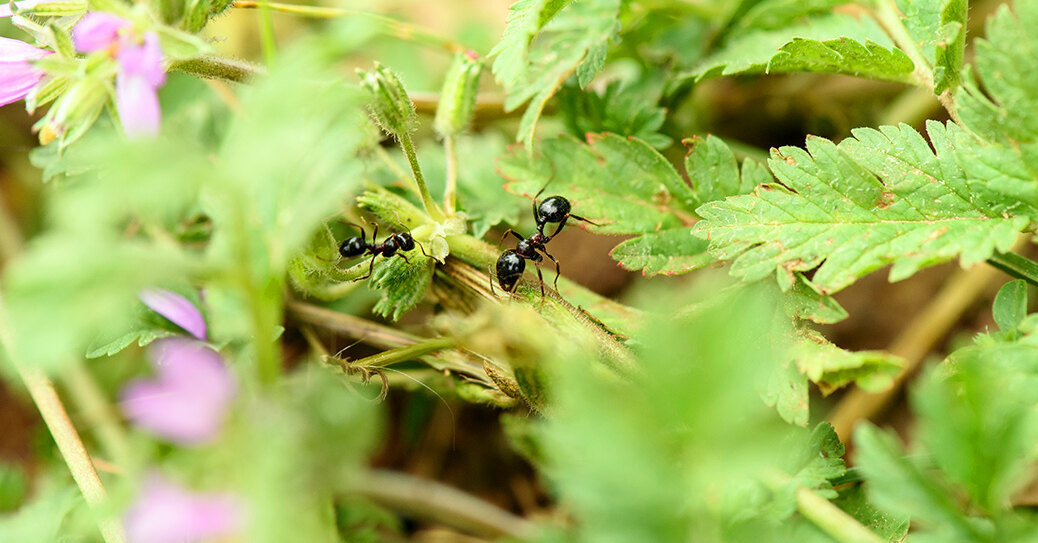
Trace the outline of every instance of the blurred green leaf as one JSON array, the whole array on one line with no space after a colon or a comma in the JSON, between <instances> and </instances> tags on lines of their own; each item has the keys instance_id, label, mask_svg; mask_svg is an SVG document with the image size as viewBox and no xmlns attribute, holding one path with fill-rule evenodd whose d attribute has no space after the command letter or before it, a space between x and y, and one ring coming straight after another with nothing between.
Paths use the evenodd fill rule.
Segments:
<instances>
[{"instance_id":1,"label":"blurred green leaf","mask_svg":"<svg viewBox=\"0 0 1038 543\"><path fill-rule=\"evenodd\" d=\"M581 91L576 85L563 85L558 94L559 110L572 136L580 138L589 133L608 132L640 139L657 149L662 149L670 145L671 138L659 132L667 115L665 109L657 105L660 96L646 96L643 92L624 86L620 81L613 81L600 92L591 90Z\"/></svg>"},{"instance_id":2,"label":"blurred green leaf","mask_svg":"<svg viewBox=\"0 0 1038 543\"><path fill-rule=\"evenodd\" d=\"M710 253L718 259L733 260L732 274L753 282L774 273L784 290L793 284L795 271L815 270L811 281L825 293L836 292L871 271L892 263L891 281L907 278L918 270L959 256L964 267L987 259L994 250L1008 250L1028 219L1002 215L987 201L971 195L961 170L956 165L953 148L946 145L941 124L928 125L937 149L936 154L922 135L907 126L857 130L838 145L822 138L808 138L806 150L790 146L772 151L771 169L781 183L759 186L753 194L712 202L696 209L704 218L693 231L710 242Z\"/></svg>"},{"instance_id":3,"label":"blurred green leaf","mask_svg":"<svg viewBox=\"0 0 1038 543\"><path fill-rule=\"evenodd\" d=\"M798 23L807 23L810 17L831 14L834 7L849 3L848 0L765 0L758 2L737 19L731 32L732 35L752 30L774 30L792 26Z\"/></svg>"},{"instance_id":4,"label":"blurred green leaf","mask_svg":"<svg viewBox=\"0 0 1038 543\"><path fill-rule=\"evenodd\" d=\"M82 498L69 480L66 485L58 486L48 484L29 502L16 511L0 516L0 533L5 543L54 543L67 540L67 527L64 523L75 507L83 505Z\"/></svg>"},{"instance_id":5,"label":"blurred green leaf","mask_svg":"<svg viewBox=\"0 0 1038 543\"><path fill-rule=\"evenodd\" d=\"M708 297L706 288L686 296L657 299L657 315L638 338L643 372L620 381L589 370L588 361L576 358L553 361L552 416L544 422L544 447L549 466L546 473L560 491L563 502L578 520L581 541L715 541L725 522L715 507L718 500L743 488L757 476L780 467L768 443L774 443L785 428L757 398L756 385L763 369L775 362L776 349L765 345L773 310L769 297L751 288L693 314L676 316L667 302ZM746 501L738 513L746 518Z\"/></svg>"},{"instance_id":6,"label":"blurred green leaf","mask_svg":"<svg viewBox=\"0 0 1038 543\"><path fill-rule=\"evenodd\" d=\"M9 512L19 507L28 494L28 483L26 472L21 466L4 461L0 461L0 513L4 513Z\"/></svg>"},{"instance_id":7,"label":"blurred green leaf","mask_svg":"<svg viewBox=\"0 0 1038 543\"><path fill-rule=\"evenodd\" d=\"M1014 280L1007 283L1001 287L995 298L993 306L993 317L1000 330L1010 339L1014 339L1018 333L1017 329L1027 315L1027 283L1023 280Z\"/></svg>"},{"instance_id":8,"label":"blurred green leaf","mask_svg":"<svg viewBox=\"0 0 1038 543\"><path fill-rule=\"evenodd\" d=\"M690 228L674 228L639 236L620 243L609 253L623 268L633 271L641 270L645 276L660 274L671 275L684 273L710 264L713 260L707 253L708 242L692 236Z\"/></svg>"},{"instance_id":9,"label":"blurred green leaf","mask_svg":"<svg viewBox=\"0 0 1038 543\"><path fill-rule=\"evenodd\" d=\"M376 263L370 282L373 287L384 291L383 295L374 307L375 312L385 317L397 320L423 298L431 281L435 262L417 251L411 251L406 257L410 262L404 261L405 257L400 254Z\"/></svg>"},{"instance_id":10,"label":"blurred green leaf","mask_svg":"<svg viewBox=\"0 0 1038 543\"><path fill-rule=\"evenodd\" d=\"M966 489L975 508L994 517L1007 509L1012 494L1027 482L1025 474L1037 456L1035 446L1038 442L1038 417L1032 407L1038 402L1038 346L999 343L962 349L953 353L945 364L947 371L932 373L912 394L912 403L919 416L920 438L948 478Z\"/></svg>"},{"instance_id":11,"label":"blurred green leaf","mask_svg":"<svg viewBox=\"0 0 1038 543\"><path fill-rule=\"evenodd\" d=\"M840 489L838 497L832 502L851 515L860 523L888 541L895 542L903 541L908 534L910 523L908 518L897 513L886 513L873 506L867 497L864 484L856 484Z\"/></svg>"},{"instance_id":12,"label":"blurred green leaf","mask_svg":"<svg viewBox=\"0 0 1038 543\"><path fill-rule=\"evenodd\" d=\"M521 120L516 140L531 146L536 123L546 103L568 77L576 73L580 86L585 87L604 66L607 50L620 31L620 0L587 0L571 3L567 0L522 0L514 4L504 38L491 52L490 56L498 55L493 66L494 74L507 91L505 110L510 111L532 99Z\"/></svg>"},{"instance_id":13,"label":"blurred green leaf","mask_svg":"<svg viewBox=\"0 0 1038 543\"><path fill-rule=\"evenodd\" d=\"M853 352L838 348L815 331L805 330L801 334L792 351L792 355L800 371L819 386L824 396L853 382L862 389L871 392L878 392L889 388L905 364L901 358L881 351L861 351Z\"/></svg>"},{"instance_id":14,"label":"blurred green leaf","mask_svg":"<svg viewBox=\"0 0 1038 543\"><path fill-rule=\"evenodd\" d=\"M734 37L719 51L704 60L689 76L699 80L707 78L734 74L804 72L839 73L878 80L913 83L913 63L905 54L894 46L890 39L877 24L867 17L859 19L848 15L835 14L813 19L809 23L789 28L744 33Z\"/></svg>"}]
</instances>

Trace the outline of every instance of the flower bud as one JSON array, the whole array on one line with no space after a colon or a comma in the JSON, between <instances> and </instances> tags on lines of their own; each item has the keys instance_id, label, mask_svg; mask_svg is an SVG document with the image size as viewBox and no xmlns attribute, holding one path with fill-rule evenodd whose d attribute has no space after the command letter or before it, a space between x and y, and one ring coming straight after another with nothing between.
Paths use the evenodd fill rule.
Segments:
<instances>
[{"instance_id":1,"label":"flower bud","mask_svg":"<svg viewBox=\"0 0 1038 543\"><path fill-rule=\"evenodd\" d=\"M376 62L373 71L369 72L358 70L358 74L361 78L361 86L371 93L373 100L370 105L370 111L375 121L380 125L383 130L397 138L412 131L416 121L416 115L414 106L400 81L392 71Z\"/></svg>"},{"instance_id":2,"label":"flower bud","mask_svg":"<svg viewBox=\"0 0 1038 543\"><path fill-rule=\"evenodd\" d=\"M479 83L483 67L483 63L475 52L471 51L457 53L447 74L442 88L434 122L434 129L442 136L455 135L467 129L473 115Z\"/></svg>"}]
</instances>

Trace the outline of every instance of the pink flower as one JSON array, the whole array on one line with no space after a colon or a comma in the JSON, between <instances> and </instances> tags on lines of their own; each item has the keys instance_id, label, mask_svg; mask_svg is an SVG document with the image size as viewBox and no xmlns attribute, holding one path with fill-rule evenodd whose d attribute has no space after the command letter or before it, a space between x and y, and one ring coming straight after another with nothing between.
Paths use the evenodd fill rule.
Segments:
<instances>
[{"instance_id":1,"label":"pink flower","mask_svg":"<svg viewBox=\"0 0 1038 543\"><path fill-rule=\"evenodd\" d=\"M111 50L120 66L116 79L116 105L124 130L128 136L156 136L159 130L161 114L157 91L166 81L158 35L154 32L146 32L142 35L134 31L130 22L112 14L100 12L90 12L73 29L73 40L78 50L87 53L102 50Z\"/></svg>"},{"instance_id":2,"label":"pink flower","mask_svg":"<svg viewBox=\"0 0 1038 543\"><path fill-rule=\"evenodd\" d=\"M140 293L139 297L144 304L170 321L179 326L200 340L205 341L207 330L206 323L201 313L190 301L176 293L160 289L149 289Z\"/></svg>"},{"instance_id":3,"label":"pink flower","mask_svg":"<svg viewBox=\"0 0 1038 543\"><path fill-rule=\"evenodd\" d=\"M125 386L122 392L121 409L133 423L171 441L186 445L195 445L212 441L221 432L228 407L236 392L236 386L232 375L217 352L201 342L187 338L164 338L153 343L149 353L158 373L155 380L136 380Z\"/></svg>"},{"instance_id":4,"label":"pink flower","mask_svg":"<svg viewBox=\"0 0 1038 543\"><path fill-rule=\"evenodd\" d=\"M0 106L9 104L22 99L31 91L45 74L29 62L43 58L53 52L37 48L19 40L0 37Z\"/></svg>"},{"instance_id":5,"label":"pink flower","mask_svg":"<svg viewBox=\"0 0 1038 543\"><path fill-rule=\"evenodd\" d=\"M234 535L242 526L243 508L235 496L227 494L203 494L193 493L165 479L160 475L151 473L146 480L140 495L123 517L128 543L187 543Z\"/></svg>"}]
</instances>

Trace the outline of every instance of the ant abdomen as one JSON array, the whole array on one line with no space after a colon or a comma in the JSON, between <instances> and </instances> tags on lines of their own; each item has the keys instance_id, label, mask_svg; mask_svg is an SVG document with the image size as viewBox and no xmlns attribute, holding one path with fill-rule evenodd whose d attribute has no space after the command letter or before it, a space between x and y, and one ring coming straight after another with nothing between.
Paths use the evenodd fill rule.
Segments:
<instances>
[{"instance_id":1,"label":"ant abdomen","mask_svg":"<svg viewBox=\"0 0 1038 543\"><path fill-rule=\"evenodd\" d=\"M496 264L496 269L498 281L501 287L508 292L513 292L517 282L523 274L525 270L525 259L513 250L507 250L501 254Z\"/></svg>"},{"instance_id":2,"label":"ant abdomen","mask_svg":"<svg viewBox=\"0 0 1038 543\"><path fill-rule=\"evenodd\" d=\"M562 222L570 212L571 206L568 200L560 196L552 196L542 201L539 205L538 210L538 214L541 220L546 223L555 223Z\"/></svg>"},{"instance_id":3,"label":"ant abdomen","mask_svg":"<svg viewBox=\"0 0 1038 543\"><path fill-rule=\"evenodd\" d=\"M351 237L342 242L339 247L339 254L345 258L351 258L362 255L367 251L368 245L362 237Z\"/></svg>"}]
</instances>

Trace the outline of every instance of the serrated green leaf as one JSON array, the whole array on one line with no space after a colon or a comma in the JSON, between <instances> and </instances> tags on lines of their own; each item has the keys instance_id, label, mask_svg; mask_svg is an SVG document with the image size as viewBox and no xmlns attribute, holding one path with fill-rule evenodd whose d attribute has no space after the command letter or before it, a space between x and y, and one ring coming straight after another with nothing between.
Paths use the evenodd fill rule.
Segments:
<instances>
[{"instance_id":1,"label":"serrated green leaf","mask_svg":"<svg viewBox=\"0 0 1038 543\"><path fill-rule=\"evenodd\" d=\"M824 396L853 382L863 389L870 392L878 392L890 387L895 377L905 365L903 360L893 355L879 351L863 351L853 352L838 348L816 332L804 331L792 350L792 356L799 370L813 382L817 384Z\"/></svg>"},{"instance_id":2,"label":"serrated green leaf","mask_svg":"<svg viewBox=\"0 0 1038 543\"><path fill-rule=\"evenodd\" d=\"M736 37L721 50L707 58L689 75L699 79L734 74L806 72L839 73L880 80L910 83L915 81L911 74L914 68L912 61L896 47L877 24L868 18L859 19L847 15L838 14L814 19L808 24L779 30L750 32Z\"/></svg>"},{"instance_id":3,"label":"serrated green leaf","mask_svg":"<svg viewBox=\"0 0 1038 543\"><path fill-rule=\"evenodd\" d=\"M583 137L589 133L609 132L624 136L631 136L645 141L657 149L666 148L672 139L658 132L665 120L665 110L657 105L659 96L622 86L620 82L612 82L600 93L592 90L582 91L573 85L564 85L558 94L559 110L571 134L576 137Z\"/></svg>"},{"instance_id":4,"label":"serrated green leaf","mask_svg":"<svg viewBox=\"0 0 1038 543\"><path fill-rule=\"evenodd\" d=\"M752 194L706 204L696 210L705 220L698 223L693 232L711 241L710 252L719 259L734 260L731 273L750 282L774 273L784 289L793 283L795 271L816 270L811 281L825 293L834 293L875 269L893 263L889 278L894 281L909 277L919 269L958 257L964 267L987 259L995 249L1007 251L1028 222L1024 217L1002 216L993 203L972 195L954 158L954 149L938 143L936 153L921 135L908 126L853 130L853 136L836 145L819 137L808 138L807 150L791 147L773 150L770 168L782 184L762 185ZM943 136L936 128L930 135Z\"/></svg>"},{"instance_id":5,"label":"serrated green leaf","mask_svg":"<svg viewBox=\"0 0 1038 543\"><path fill-rule=\"evenodd\" d=\"M762 400L768 405L774 407L779 416L788 423L800 426L806 426L809 421L809 389L807 377L800 372L793 360L790 358L782 362L775 364L768 380L761 394Z\"/></svg>"},{"instance_id":6,"label":"serrated green leaf","mask_svg":"<svg viewBox=\"0 0 1038 543\"><path fill-rule=\"evenodd\" d=\"M680 227L647 234L619 243L609 254L624 268L633 271L642 270L643 275L649 276L658 274L671 275L683 273L708 265L713 260L707 252L708 242L692 236L690 227Z\"/></svg>"},{"instance_id":7,"label":"serrated green leaf","mask_svg":"<svg viewBox=\"0 0 1038 543\"><path fill-rule=\"evenodd\" d=\"M510 6L505 29L501 41L497 43L487 56L496 58L492 70L499 82L507 87L517 84L523 75L530 42L535 34L563 7L568 4L568 0L518 0Z\"/></svg>"},{"instance_id":8,"label":"serrated green leaf","mask_svg":"<svg viewBox=\"0 0 1038 543\"><path fill-rule=\"evenodd\" d=\"M757 185L770 182L774 180L766 169L756 162L749 160L744 162L741 174L733 153L721 139L708 134L707 138L693 137L682 142L690 149L685 159L685 169L694 188L699 202L704 203L717 200L722 200L727 197L751 192Z\"/></svg>"},{"instance_id":9,"label":"serrated green leaf","mask_svg":"<svg viewBox=\"0 0 1038 543\"><path fill-rule=\"evenodd\" d=\"M702 197L722 198L771 176L755 163L744 163L742 177L733 155L722 141L712 137L694 140L686 163L690 176L697 185L691 188L666 159L644 142L611 134L589 135L585 144L571 138L555 138L542 142L542 155L534 157L518 149L500 160L501 175L513 181L506 186L510 191L532 197L543 187L567 198L576 206L573 212L599 224L588 228L597 232L642 235L617 245L612 254L627 270L642 270L646 275L684 273L710 263L703 253L705 245L691 236L687 222L695 219L694 209Z\"/></svg>"},{"instance_id":10,"label":"serrated green leaf","mask_svg":"<svg viewBox=\"0 0 1038 543\"><path fill-rule=\"evenodd\" d=\"M1035 141L1038 137L1038 74L1032 68L1038 61L1038 44L1035 40L1033 30L1038 24L1038 3L1026 1L1016 1L1014 13L1004 4L986 23L986 38L975 42L976 57L973 64L984 87L983 92L967 78L963 85L966 92L957 96L959 114L964 124L976 133L989 140L1012 144Z\"/></svg>"},{"instance_id":11,"label":"serrated green leaf","mask_svg":"<svg viewBox=\"0 0 1038 543\"><path fill-rule=\"evenodd\" d=\"M993 306L993 318L1003 333L1016 335L1018 327L1027 315L1027 283L1023 280L1015 280L1007 283L1001 287L995 298Z\"/></svg>"},{"instance_id":12,"label":"serrated green leaf","mask_svg":"<svg viewBox=\"0 0 1038 543\"><path fill-rule=\"evenodd\" d=\"M857 484L840 489L838 497L832 502L860 523L887 541L894 542L903 541L908 533L910 525L909 519L898 512L887 513L879 510L868 500L865 489L867 485Z\"/></svg>"},{"instance_id":13,"label":"serrated green leaf","mask_svg":"<svg viewBox=\"0 0 1038 543\"><path fill-rule=\"evenodd\" d=\"M928 527L968 534L974 533L974 530L956 504L949 489L905 455L904 451L894 435L879 430L869 422L861 422L856 428L854 434L858 467L864 472L868 485L868 496L878 509L888 513L904 514Z\"/></svg>"},{"instance_id":14,"label":"serrated green leaf","mask_svg":"<svg viewBox=\"0 0 1038 543\"><path fill-rule=\"evenodd\" d=\"M377 263L370 280L373 287L384 291L382 298L375 304L374 311L382 316L397 320L422 299L431 281L434 261L419 253L411 252L406 256L408 263L401 254Z\"/></svg>"},{"instance_id":15,"label":"serrated green leaf","mask_svg":"<svg viewBox=\"0 0 1038 543\"><path fill-rule=\"evenodd\" d=\"M113 340L104 343L99 341L98 344L88 346L85 357L89 359L97 358L114 355L135 343L139 346L143 347L158 339L177 335L176 333L168 330L150 328L145 330L135 330L127 333Z\"/></svg>"},{"instance_id":16,"label":"serrated green leaf","mask_svg":"<svg viewBox=\"0 0 1038 543\"><path fill-rule=\"evenodd\" d=\"M948 89L954 91L959 84L965 46L968 0L898 0L898 6L904 15L903 23L924 57L934 68L934 94L940 94Z\"/></svg>"}]
</instances>

